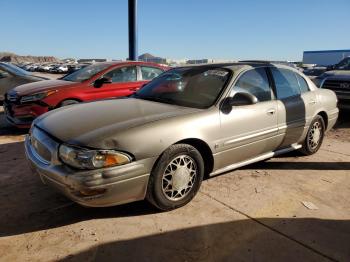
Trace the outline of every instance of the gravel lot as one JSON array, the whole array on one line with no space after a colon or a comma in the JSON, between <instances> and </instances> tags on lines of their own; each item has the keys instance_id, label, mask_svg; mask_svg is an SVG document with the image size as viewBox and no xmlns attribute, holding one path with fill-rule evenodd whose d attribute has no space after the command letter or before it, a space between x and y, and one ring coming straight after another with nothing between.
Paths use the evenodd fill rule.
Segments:
<instances>
[{"instance_id":1,"label":"gravel lot","mask_svg":"<svg viewBox=\"0 0 350 262\"><path fill-rule=\"evenodd\" d=\"M295 153L245 167L204 181L197 197L185 207L169 212L159 212L144 201L110 208L85 208L73 203L41 183L38 177L32 175L26 163L23 148L23 138L26 131L13 128L5 124L3 112L0 112L0 261L153 261L157 260L176 261L234 261L273 261L277 260L292 261L350 261L350 127L349 112L343 113L336 128L328 133L321 150L315 156L303 157ZM309 209L303 205L301 201L308 201L317 206L316 210Z\"/></svg>"}]
</instances>

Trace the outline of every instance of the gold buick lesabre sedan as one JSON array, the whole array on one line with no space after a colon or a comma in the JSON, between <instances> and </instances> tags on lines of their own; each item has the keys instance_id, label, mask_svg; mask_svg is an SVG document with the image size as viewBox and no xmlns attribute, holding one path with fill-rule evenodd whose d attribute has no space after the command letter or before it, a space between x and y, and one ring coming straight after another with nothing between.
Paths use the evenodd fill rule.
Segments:
<instances>
[{"instance_id":1,"label":"gold buick lesabre sedan","mask_svg":"<svg viewBox=\"0 0 350 262\"><path fill-rule=\"evenodd\" d=\"M146 199L161 210L169 210L185 205L197 194L204 176L211 176L297 149L307 155L315 154L321 146L325 132L332 128L338 117L337 99L333 91L318 88L306 77L295 69L277 64L253 62L202 65L174 68L160 75L133 95L125 98L104 100L68 106L48 112L35 120L25 142L26 155L32 168L41 178L44 183L52 186L73 200L83 205L96 207L109 206Z\"/></svg>"}]
</instances>

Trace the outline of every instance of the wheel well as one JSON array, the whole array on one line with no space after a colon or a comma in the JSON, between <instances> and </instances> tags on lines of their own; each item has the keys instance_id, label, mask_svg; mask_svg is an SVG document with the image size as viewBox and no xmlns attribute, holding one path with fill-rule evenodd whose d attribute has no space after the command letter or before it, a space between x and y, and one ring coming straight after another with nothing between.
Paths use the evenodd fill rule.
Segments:
<instances>
[{"instance_id":1,"label":"wheel well","mask_svg":"<svg viewBox=\"0 0 350 262\"><path fill-rule=\"evenodd\" d=\"M317 114L320 115L323 119L325 124L325 128L327 131L328 123L328 116L326 112L322 111Z\"/></svg>"},{"instance_id":2,"label":"wheel well","mask_svg":"<svg viewBox=\"0 0 350 262\"><path fill-rule=\"evenodd\" d=\"M82 100L75 98L68 98L66 99L65 99L61 101L57 104L55 108L57 108L61 107L61 104L65 101L69 100L73 100L78 102L82 102Z\"/></svg>"},{"instance_id":3,"label":"wheel well","mask_svg":"<svg viewBox=\"0 0 350 262\"><path fill-rule=\"evenodd\" d=\"M208 177L211 172L212 172L214 164L214 160L212 152L210 148L207 143L202 140L193 138L191 139L185 139L177 142L176 144L187 144L192 146L196 148L200 153L204 161L204 165L205 169L204 176L207 177Z\"/></svg>"}]
</instances>

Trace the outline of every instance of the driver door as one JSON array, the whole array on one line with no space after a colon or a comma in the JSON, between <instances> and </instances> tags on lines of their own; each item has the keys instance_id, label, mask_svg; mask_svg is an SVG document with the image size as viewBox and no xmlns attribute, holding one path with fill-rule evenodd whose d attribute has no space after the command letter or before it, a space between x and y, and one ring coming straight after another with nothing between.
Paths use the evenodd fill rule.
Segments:
<instances>
[{"instance_id":1,"label":"driver door","mask_svg":"<svg viewBox=\"0 0 350 262\"><path fill-rule=\"evenodd\" d=\"M90 90L93 95L93 99L101 99L115 97L120 97L129 95L133 93L138 90L142 86L142 82L138 81L137 70L137 66L127 66L123 67L120 67L113 69L102 76L103 77L109 79L112 83L104 83L101 87L97 88L93 86L92 90Z\"/></svg>"},{"instance_id":2,"label":"driver door","mask_svg":"<svg viewBox=\"0 0 350 262\"><path fill-rule=\"evenodd\" d=\"M258 102L256 104L237 106L233 106L231 112L226 112L220 111L221 131L221 139L219 154L219 165L223 167L239 162L253 158L265 153L275 150L278 146L276 137L277 135L277 103L274 97L269 79L265 68L255 68L244 73L238 78L231 91L231 98L237 91L247 92L258 98Z\"/></svg>"}]
</instances>

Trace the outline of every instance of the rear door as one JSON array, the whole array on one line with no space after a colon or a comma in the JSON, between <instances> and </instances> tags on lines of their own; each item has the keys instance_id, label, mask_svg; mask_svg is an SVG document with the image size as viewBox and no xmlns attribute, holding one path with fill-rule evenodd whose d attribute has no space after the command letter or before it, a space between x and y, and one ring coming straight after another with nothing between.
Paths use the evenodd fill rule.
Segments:
<instances>
[{"instance_id":1,"label":"rear door","mask_svg":"<svg viewBox=\"0 0 350 262\"><path fill-rule=\"evenodd\" d=\"M106 91L106 95L110 97L111 96L116 97L129 95L136 91L143 84L139 80L138 74L136 66L127 66L123 67L120 67L112 70L103 75L104 78L110 79L113 83L108 83L103 85L101 89L102 92Z\"/></svg>"},{"instance_id":2,"label":"rear door","mask_svg":"<svg viewBox=\"0 0 350 262\"><path fill-rule=\"evenodd\" d=\"M156 67L148 66L138 66L139 74L140 78L138 79L142 82L141 84L143 85L148 82L150 81L164 72L162 69Z\"/></svg>"},{"instance_id":3,"label":"rear door","mask_svg":"<svg viewBox=\"0 0 350 262\"><path fill-rule=\"evenodd\" d=\"M295 143L299 142L303 135L314 114L317 101L315 93L309 91L306 81L298 74L291 70L285 68L269 67L274 82L278 105L278 129L280 148L287 147Z\"/></svg>"},{"instance_id":4,"label":"rear door","mask_svg":"<svg viewBox=\"0 0 350 262\"><path fill-rule=\"evenodd\" d=\"M257 156L274 150L277 146L276 140L277 130L277 103L274 97L268 75L265 67L252 69L242 74L235 83L230 94L231 98L237 91L244 91L252 94L258 98L258 103L250 105L238 106L234 106L230 112L220 112L221 130L222 143L220 143L221 148L218 152L220 166L222 167L245 160L253 158Z\"/></svg>"}]
</instances>

